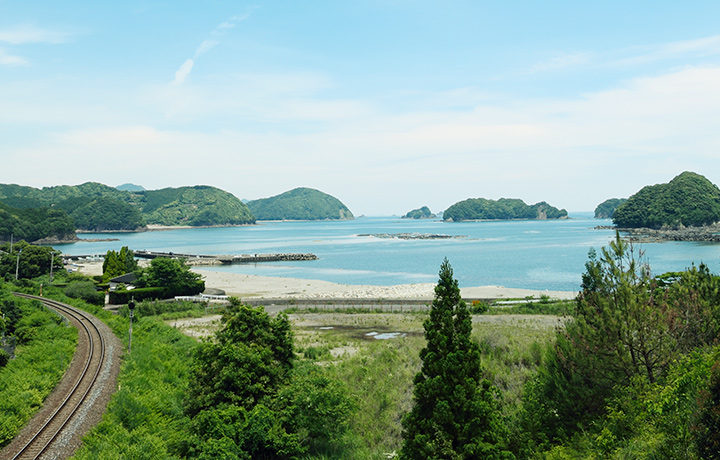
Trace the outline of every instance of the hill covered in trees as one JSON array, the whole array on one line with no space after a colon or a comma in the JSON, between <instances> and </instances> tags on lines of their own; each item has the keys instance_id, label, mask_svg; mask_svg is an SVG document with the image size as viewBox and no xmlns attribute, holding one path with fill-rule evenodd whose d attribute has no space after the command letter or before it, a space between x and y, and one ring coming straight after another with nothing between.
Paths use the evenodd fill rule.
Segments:
<instances>
[{"instance_id":1,"label":"hill covered in trees","mask_svg":"<svg viewBox=\"0 0 720 460\"><path fill-rule=\"evenodd\" d=\"M9 241L13 236L15 241L24 240L31 242L46 239L68 240L76 238L75 233L75 226L72 219L62 210L47 207L20 209L0 203L0 241Z\"/></svg>"},{"instance_id":2,"label":"hill covered in trees","mask_svg":"<svg viewBox=\"0 0 720 460\"><path fill-rule=\"evenodd\" d=\"M248 224L254 222L254 218L247 207L232 194L211 186L196 186L131 192L121 190L98 183L88 182L80 185L45 187L41 189L11 184L0 184L0 202L17 209L50 208L63 211L70 217L75 229L92 231L121 230L135 230L149 224L164 225L188 225L192 226Z\"/></svg>"},{"instance_id":3,"label":"hill covered in trees","mask_svg":"<svg viewBox=\"0 0 720 460\"><path fill-rule=\"evenodd\" d=\"M595 209L594 213L594 217L602 219L612 218L616 209L628 200L625 198L611 198L599 204Z\"/></svg>"},{"instance_id":4,"label":"hill covered in trees","mask_svg":"<svg viewBox=\"0 0 720 460\"><path fill-rule=\"evenodd\" d=\"M648 228L657 229L663 227L700 226L709 225L720 221L720 189L703 176L692 172L683 172L668 183L645 186L640 191L633 195L623 204L617 208L613 216L613 221L616 226L623 228Z\"/></svg>"},{"instance_id":5,"label":"hill covered in trees","mask_svg":"<svg viewBox=\"0 0 720 460\"><path fill-rule=\"evenodd\" d=\"M416 209L410 211L403 216L403 218L421 219L428 218L432 218L436 217L427 206L423 206L423 207Z\"/></svg>"},{"instance_id":6,"label":"hill covered in trees","mask_svg":"<svg viewBox=\"0 0 720 460\"><path fill-rule=\"evenodd\" d=\"M558 219L567 217L567 211L563 209L558 209L543 201L532 205L527 205L524 201L517 199L500 198L499 200L493 200L481 198L472 198L453 204L443 214L443 219L447 221L486 220L529 219Z\"/></svg>"},{"instance_id":7,"label":"hill covered in trees","mask_svg":"<svg viewBox=\"0 0 720 460\"><path fill-rule=\"evenodd\" d=\"M349 220L354 218L353 214L343 203L333 196L311 188L297 188L276 196L250 201L246 204L258 220Z\"/></svg>"}]
</instances>

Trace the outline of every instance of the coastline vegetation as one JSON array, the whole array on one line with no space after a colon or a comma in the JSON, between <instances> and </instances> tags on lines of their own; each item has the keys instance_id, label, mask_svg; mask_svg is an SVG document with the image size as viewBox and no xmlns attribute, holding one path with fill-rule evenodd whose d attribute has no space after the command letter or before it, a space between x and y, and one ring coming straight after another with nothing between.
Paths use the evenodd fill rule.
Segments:
<instances>
[{"instance_id":1,"label":"coastline vegetation","mask_svg":"<svg viewBox=\"0 0 720 460\"><path fill-rule=\"evenodd\" d=\"M644 187L616 209L612 219L616 226L622 228L646 228L657 229L667 227L672 228L693 226L698 227L712 224L720 221L720 189L702 175L686 171L673 178L669 183L653 185Z\"/></svg>"},{"instance_id":2,"label":"coastline vegetation","mask_svg":"<svg viewBox=\"0 0 720 460\"><path fill-rule=\"evenodd\" d=\"M247 205L257 220L349 220L354 218L352 213L340 200L326 193L310 188L296 188L281 194L267 198L249 201Z\"/></svg>"},{"instance_id":3,"label":"coastline vegetation","mask_svg":"<svg viewBox=\"0 0 720 460\"><path fill-rule=\"evenodd\" d=\"M532 205L527 205L524 201L517 199L500 198L499 200L491 200L483 198L471 198L455 203L443 212L443 220L448 221L488 220L531 219L558 219L567 217L567 211L563 209L558 209L543 201Z\"/></svg>"},{"instance_id":4,"label":"coastline vegetation","mask_svg":"<svg viewBox=\"0 0 720 460\"><path fill-rule=\"evenodd\" d=\"M620 205L624 204L628 200L625 198L611 198L597 205L594 212L594 218L605 219L613 218L615 211Z\"/></svg>"}]
</instances>

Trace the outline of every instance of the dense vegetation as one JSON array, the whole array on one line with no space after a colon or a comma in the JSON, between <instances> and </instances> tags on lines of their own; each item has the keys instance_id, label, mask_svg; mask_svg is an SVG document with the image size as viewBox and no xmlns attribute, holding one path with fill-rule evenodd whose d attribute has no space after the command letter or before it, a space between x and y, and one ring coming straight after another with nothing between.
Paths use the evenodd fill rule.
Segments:
<instances>
[{"instance_id":1,"label":"dense vegetation","mask_svg":"<svg viewBox=\"0 0 720 460\"><path fill-rule=\"evenodd\" d=\"M233 195L217 188L208 186L195 186L191 187L169 188L157 190L134 193L148 224L204 226L209 225L237 225L254 223L255 219L246 205Z\"/></svg>"},{"instance_id":2,"label":"dense vegetation","mask_svg":"<svg viewBox=\"0 0 720 460\"><path fill-rule=\"evenodd\" d=\"M247 206L230 193L208 186L183 187L149 191L140 190L132 191L121 190L97 183L88 182L77 186L57 186L38 189L16 185L0 184L0 203L30 212L31 208L53 207L54 211L63 210L68 214L74 223L71 234L77 229L93 231L112 230L133 230L146 224L203 226L208 225L231 225L253 223L254 219ZM0 228L0 238L4 238L2 228Z\"/></svg>"},{"instance_id":3,"label":"dense vegetation","mask_svg":"<svg viewBox=\"0 0 720 460\"><path fill-rule=\"evenodd\" d=\"M613 220L616 226L623 228L637 228L641 227L652 228L707 225L720 221L720 189L704 177L698 174L690 172L683 172L666 184L660 184L644 187L616 209Z\"/></svg>"},{"instance_id":4,"label":"dense vegetation","mask_svg":"<svg viewBox=\"0 0 720 460\"><path fill-rule=\"evenodd\" d=\"M0 241L10 241L12 236L16 240L22 239L31 242L47 238L54 238L60 240L75 239L75 226L72 219L63 210L47 207L15 208L0 202Z\"/></svg>"},{"instance_id":5,"label":"dense vegetation","mask_svg":"<svg viewBox=\"0 0 720 460\"><path fill-rule=\"evenodd\" d=\"M443 219L447 221L482 220L515 219L557 219L567 217L567 211L563 209L558 209L543 201L532 205L528 205L519 199L513 199L501 198L498 200L492 200L481 198L469 199L454 204L447 209L443 214Z\"/></svg>"},{"instance_id":6,"label":"dense vegetation","mask_svg":"<svg viewBox=\"0 0 720 460\"><path fill-rule=\"evenodd\" d=\"M315 220L338 219L354 219L353 214L344 204L334 197L320 191L308 188L297 188L273 197L249 201L247 205L258 220Z\"/></svg>"},{"instance_id":7,"label":"dense vegetation","mask_svg":"<svg viewBox=\"0 0 720 460\"><path fill-rule=\"evenodd\" d=\"M625 198L611 198L601 203L595 208L594 215L595 218L606 219L613 217L616 209L628 200Z\"/></svg>"},{"instance_id":8,"label":"dense vegetation","mask_svg":"<svg viewBox=\"0 0 720 460\"><path fill-rule=\"evenodd\" d=\"M410 211L403 216L403 218L421 219L426 218L432 218L436 217L427 206L423 206L423 207L416 209Z\"/></svg>"},{"instance_id":9,"label":"dense vegetation","mask_svg":"<svg viewBox=\"0 0 720 460\"><path fill-rule=\"evenodd\" d=\"M510 454L502 448L508 437L500 413L498 398L499 393L489 380L485 379L481 367L481 354L478 344L471 341L472 321L449 263L446 258L441 267L429 317L424 324L427 345L420 353L422 368L414 380L413 407L403 420L403 430L404 443L400 458L408 459L431 458L506 458Z\"/></svg>"},{"instance_id":10,"label":"dense vegetation","mask_svg":"<svg viewBox=\"0 0 720 460\"><path fill-rule=\"evenodd\" d=\"M109 292L111 304L120 304L127 303L132 297L137 301L147 299L164 299L179 296L193 296L205 290L205 284L200 275L191 271L185 260L160 257L152 260L147 268L130 270L137 275L137 280L133 284L138 287L130 290L120 289ZM104 263L104 269L113 269L116 273L122 271L136 266L131 251L124 248L118 253L109 250Z\"/></svg>"},{"instance_id":11,"label":"dense vegetation","mask_svg":"<svg viewBox=\"0 0 720 460\"><path fill-rule=\"evenodd\" d=\"M103 281L106 282L113 278L134 272L138 269L138 264L134 257L134 252L124 245L120 250L120 251L108 250L104 259L102 268L103 272Z\"/></svg>"},{"instance_id":12,"label":"dense vegetation","mask_svg":"<svg viewBox=\"0 0 720 460\"><path fill-rule=\"evenodd\" d=\"M77 339L77 330L64 323L59 316L45 309L39 302L16 298L10 295L7 285L0 283L0 337L3 343L16 342L15 358L7 360L8 354L0 347L0 447L5 446L41 406L43 402L61 379L73 355Z\"/></svg>"},{"instance_id":13,"label":"dense vegetation","mask_svg":"<svg viewBox=\"0 0 720 460\"><path fill-rule=\"evenodd\" d=\"M49 274L51 265L53 263L53 270L58 270L62 269L62 259L60 256L60 252L48 246L41 246L31 245L22 240L13 244L11 252L10 243L4 243L0 244L0 279L14 280L17 273L19 279L27 279Z\"/></svg>"}]
</instances>

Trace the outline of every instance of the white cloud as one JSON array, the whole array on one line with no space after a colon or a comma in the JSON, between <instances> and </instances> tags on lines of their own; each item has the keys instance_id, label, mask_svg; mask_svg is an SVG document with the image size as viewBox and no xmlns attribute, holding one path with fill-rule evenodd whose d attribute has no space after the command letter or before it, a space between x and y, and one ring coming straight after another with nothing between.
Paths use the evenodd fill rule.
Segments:
<instances>
[{"instance_id":1,"label":"white cloud","mask_svg":"<svg viewBox=\"0 0 720 460\"><path fill-rule=\"evenodd\" d=\"M7 52L0 48L0 65L16 66L21 65L26 65L29 63L25 58L7 53Z\"/></svg>"},{"instance_id":2,"label":"white cloud","mask_svg":"<svg viewBox=\"0 0 720 460\"><path fill-rule=\"evenodd\" d=\"M56 44L66 42L70 36L68 33L40 28L30 24L23 24L14 26L0 30L0 42L9 43L15 45L37 43L43 43Z\"/></svg>"},{"instance_id":3,"label":"white cloud","mask_svg":"<svg viewBox=\"0 0 720 460\"><path fill-rule=\"evenodd\" d=\"M593 56L589 53L579 52L577 53L568 53L559 55L545 61L537 63L530 68L530 73L535 73L562 70L587 64L592 61Z\"/></svg>"},{"instance_id":4,"label":"white cloud","mask_svg":"<svg viewBox=\"0 0 720 460\"><path fill-rule=\"evenodd\" d=\"M190 73L194 65L194 59L187 59L179 68L175 73L175 77L172 83L176 85L182 84Z\"/></svg>"}]
</instances>

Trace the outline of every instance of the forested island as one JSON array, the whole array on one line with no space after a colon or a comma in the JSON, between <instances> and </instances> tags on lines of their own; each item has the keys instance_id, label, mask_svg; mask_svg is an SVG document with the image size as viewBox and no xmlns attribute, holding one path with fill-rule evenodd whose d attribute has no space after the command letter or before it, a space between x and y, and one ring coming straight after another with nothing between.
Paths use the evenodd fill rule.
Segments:
<instances>
[{"instance_id":1,"label":"forested island","mask_svg":"<svg viewBox=\"0 0 720 460\"><path fill-rule=\"evenodd\" d=\"M613 218L614 224L620 228L678 229L684 227L700 227L707 226L720 221L720 189L703 176L692 172L684 172L665 184L658 184L644 187L616 209Z\"/></svg>"},{"instance_id":2,"label":"forested island","mask_svg":"<svg viewBox=\"0 0 720 460\"><path fill-rule=\"evenodd\" d=\"M422 219L433 218L437 217L435 213L434 215L426 205L422 207L417 209L412 210L405 214L402 218Z\"/></svg>"},{"instance_id":3,"label":"forested island","mask_svg":"<svg viewBox=\"0 0 720 460\"><path fill-rule=\"evenodd\" d=\"M326 193L310 188L296 188L281 194L267 198L249 201L247 205L257 220L349 220L354 219L352 212L338 199Z\"/></svg>"},{"instance_id":4,"label":"forested island","mask_svg":"<svg viewBox=\"0 0 720 460\"><path fill-rule=\"evenodd\" d=\"M9 240L11 236L34 241L46 239L55 240L74 240L75 230L88 231L134 231L144 229L146 225L176 226L181 225L197 226L249 224L255 221L247 206L230 193L210 186L200 186L173 188L149 191L126 191L92 182L74 186L67 185L47 187L41 189L11 184L0 184L0 206L4 217L0 226L0 240Z\"/></svg>"},{"instance_id":5,"label":"forested island","mask_svg":"<svg viewBox=\"0 0 720 460\"><path fill-rule=\"evenodd\" d=\"M616 210L620 205L624 204L627 200L626 198L611 198L601 203L595 208L594 215L595 218L604 219L612 218Z\"/></svg>"},{"instance_id":6,"label":"forested island","mask_svg":"<svg viewBox=\"0 0 720 460\"><path fill-rule=\"evenodd\" d=\"M500 198L499 200L493 200L482 198L472 198L453 204L443 214L443 220L450 222L477 220L498 220L521 219L556 219L567 218L567 210L553 207L544 201L528 206L524 201L517 199Z\"/></svg>"}]
</instances>

